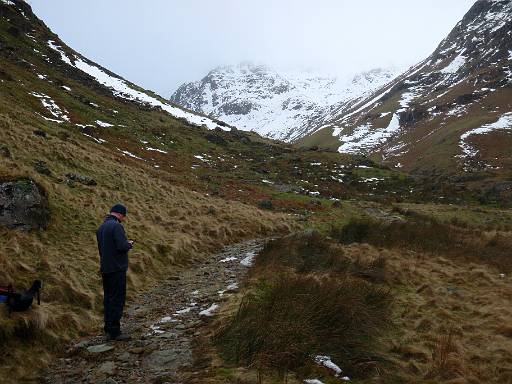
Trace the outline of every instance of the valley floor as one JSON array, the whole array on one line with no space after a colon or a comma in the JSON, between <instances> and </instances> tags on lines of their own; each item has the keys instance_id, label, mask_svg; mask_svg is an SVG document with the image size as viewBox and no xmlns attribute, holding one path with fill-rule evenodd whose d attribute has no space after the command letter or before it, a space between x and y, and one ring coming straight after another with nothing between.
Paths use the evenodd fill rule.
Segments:
<instances>
[{"instance_id":1,"label":"valley floor","mask_svg":"<svg viewBox=\"0 0 512 384\"><path fill-rule=\"evenodd\" d=\"M382 339L376 352L380 357L371 371L353 375L350 382L357 383L512 383L512 286L510 272L488 264L445 255L404 249L378 247L363 243L354 243L342 247L345 256L353 260L363 257L373 259L383 257L386 261L386 285L391 289L394 299L390 329ZM128 308L125 318L125 330L133 336L129 342L104 343L99 331L97 335L76 340L68 349L46 372L43 382L48 384L69 383L159 383L170 382L193 383L258 383L260 379L254 370L230 365L221 359L211 339L219 322L211 322L212 318L223 321L235 312L244 291L245 277L253 258L262 248L264 240L253 240L228 247L170 280L134 298ZM273 373L263 374L262 383L276 383ZM321 382L328 383L341 382L334 378L328 380L324 377ZM291 374L287 379L289 383L300 383ZM334 362L343 367L342 361Z\"/></svg>"}]
</instances>

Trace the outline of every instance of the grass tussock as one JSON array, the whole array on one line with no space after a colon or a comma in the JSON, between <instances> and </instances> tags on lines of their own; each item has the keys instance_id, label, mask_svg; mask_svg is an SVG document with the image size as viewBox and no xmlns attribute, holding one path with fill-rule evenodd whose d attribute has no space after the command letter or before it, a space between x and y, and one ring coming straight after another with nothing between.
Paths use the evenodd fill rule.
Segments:
<instances>
[{"instance_id":1,"label":"grass tussock","mask_svg":"<svg viewBox=\"0 0 512 384\"><path fill-rule=\"evenodd\" d=\"M261 283L253 293L245 296L235 317L217 334L217 341L226 359L235 363L259 369L273 369L283 372L303 369L311 363L312 356L321 355L329 355L335 361L342 362L346 369L357 367L374 358L371 349L376 337L387 323L391 301L391 297L388 290L358 279L348 278L341 280L333 278L319 280L311 276L297 276L290 275L279 277L276 281Z\"/></svg>"},{"instance_id":2,"label":"grass tussock","mask_svg":"<svg viewBox=\"0 0 512 384\"><path fill-rule=\"evenodd\" d=\"M490 233L474 229L465 228L438 221L429 217L416 216L408 221L400 221L386 222L368 219L354 219L344 226L332 229L331 236L342 244L367 243L377 247L412 250L446 256L463 258L470 261L488 264L495 266L506 272L512 271L512 259L509 255L512 247L512 237L506 234L496 232Z\"/></svg>"},{"instance_id":3,"label":"grass tussock","mask_svg":"<svg viewBox=\"0 0 512 384\"><path fill-rule=\"evenodd\" d=\"M291 370L305 377L313 368L313 357L317 355L327 355L342 365L347 373L361 376L363 371L370 375L378 359L375 347L379 336L388 324L391 311L392 297L388 288L362 276L362 272L385 267L383 262L374 260L368 261L358 260L354 262L347 258L336 244L317 233L308 233L286 237L269 242L257 258L252 275L254 279L250 291L243 298L236 314L222 325L214 338L223 357L233 364L254 368L263 372L276 371L283 375Z\"/></svg>"},{"instance_id":4,"label":"grass tussock","mask_svg":"<svg viewBox=\"0 0 512 384\"><path fill-rule=\"evenodd\" d=\"M343 251L327 239L317 231L310 231L304 233L291 235L266 243L263 249L258 256L255 263L255 268L265 268L288 267L293 269L300 273L325 272L333 273L346 271L351 261L344 255Z\"/></svg>"},{"instance_id":5,"label":"grass tussock","mask_svg":"<svg viewBox=\"0 0 512 384\"><path fill-rule=\"evenodd\" d=\"M364 255L348 256L342 247L317 231L308 231L291 235L267 242L255 261L254 275L263 274L271 275L277 269L288 268L299 274L306 274L311 273L321 275L326 274L332 276L336 276L348 274L375 282L386 282L386 259L380 255L376 257L368 257Z\"/></svg>"}]
</instances>

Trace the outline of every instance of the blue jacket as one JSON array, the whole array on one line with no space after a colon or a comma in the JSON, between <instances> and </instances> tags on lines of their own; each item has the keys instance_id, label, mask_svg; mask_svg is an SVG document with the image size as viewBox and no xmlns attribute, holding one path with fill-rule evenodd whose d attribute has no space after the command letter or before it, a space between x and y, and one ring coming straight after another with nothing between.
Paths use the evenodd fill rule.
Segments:
<instances>
[{"instance_id":1,"label":"blue jacket","mask_svg":"<svg viewBox=\"0 0 512 384\"><path fill-rule=\"evenodd\" d=\"M124 228L118 219L112 215L108 215L105 219L103 223L98 229L96 233L97 240L100 257L100 269L102 273L108 273L122 271L126 271L128 268L128 252L132 247L127 240Z\"/></svg>"}]
</instances>

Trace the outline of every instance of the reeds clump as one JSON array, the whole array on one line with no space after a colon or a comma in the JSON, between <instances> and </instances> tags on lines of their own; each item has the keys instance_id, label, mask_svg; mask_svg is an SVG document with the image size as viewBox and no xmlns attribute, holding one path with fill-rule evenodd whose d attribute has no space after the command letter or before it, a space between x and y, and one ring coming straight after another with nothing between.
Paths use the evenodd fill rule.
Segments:
<instances>
[{"instance_id":1,"label":"reeds clump","mask_svg":"<svg viewBox=\"0 0 512 384\"><path fill-rule=\"evenodd\" d=\"M311 276L300 276L286 275L269 282L261 282L254 292L245 296L236 315L217 333L216 341L226 359L237 364L263 369L273 369L283 372L300 369L308 365L313 355L328 355L340 362L348 369L371 356L372 346L376 337L388 322L391 296L388 290L365 281L349 277L342 279L329 278L321 280Z\"/></svg>"}]
</instances>

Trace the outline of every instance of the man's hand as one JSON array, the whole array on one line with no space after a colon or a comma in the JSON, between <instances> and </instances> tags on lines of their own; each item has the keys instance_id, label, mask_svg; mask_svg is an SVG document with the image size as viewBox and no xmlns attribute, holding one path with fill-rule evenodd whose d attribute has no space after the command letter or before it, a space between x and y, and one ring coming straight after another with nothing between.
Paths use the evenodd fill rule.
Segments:
<instances>
[{"instance_id":1,"label":"man's hand","mask_svg":"<svg viewBox=\"0 0 512 384\"><path fill-rule=\"evenodd\" d=\"M134 240L128 240L128 244L129 243L132 248L135 242Z\"/></svg>"}]
</instances>

